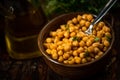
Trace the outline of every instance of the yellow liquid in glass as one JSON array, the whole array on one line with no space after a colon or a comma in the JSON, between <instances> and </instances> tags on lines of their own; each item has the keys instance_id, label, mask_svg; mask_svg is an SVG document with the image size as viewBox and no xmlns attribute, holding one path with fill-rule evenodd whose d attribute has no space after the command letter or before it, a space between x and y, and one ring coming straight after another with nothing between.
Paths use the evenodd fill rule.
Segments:
<instances>
[{"instance_id":1,"label":"yellow liquid in glass","mask_svg":"<svg viewBox=\"0 0 120 80\"><path fill-rule=\"evenodd\" d=\"M41 56L39 49L38 50L37 39L38 35L29 36L25 37L19 37L17 38L9 35L5 35L6 42L7 50L9 54L9 56L15 59L28 59L37 57Z\"/></svg>"}]
</instances>

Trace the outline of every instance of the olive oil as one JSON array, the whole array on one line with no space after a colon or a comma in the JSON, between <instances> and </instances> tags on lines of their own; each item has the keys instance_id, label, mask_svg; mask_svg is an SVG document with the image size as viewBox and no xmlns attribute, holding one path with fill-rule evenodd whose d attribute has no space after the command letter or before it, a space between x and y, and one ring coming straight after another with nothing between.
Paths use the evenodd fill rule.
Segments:
<instances>
[{"instance_id":1,"label":"olive oil","mask_svg":"<svg viewBox=\"0 0 120 80\"><path fill-rule=\"evenodd\" d=\"M6 18L5 20L6 24L5 33L5 37L7 50L11 58L18 59L28 59L37 57L41 56L40 51L39 52L37 41L38 35L41 29L42 29L46 22L46 18L41 8L42 7L35 7L29 2L27 1L29 0L13 0L13 2L15 3L11 4L10 8L11 10L9 11L12 11L12 15L11 16L7 16L4 18Z\"/></svg>"},{"instance_id":2,"label":"olive oil","mask_svg":"<svg viewBox=\"0 0 120 80\"><path fill-rule=\"evenodd\" d=\"M37 35L30 36L24 37L20 37L16 38L10 35L6 35L5 37L7 46L7 49L10 56L11 57L15 59L26 59L38 57L41 55L39 49L38 51L37 40Z\"/></svg>"}]
</instances>

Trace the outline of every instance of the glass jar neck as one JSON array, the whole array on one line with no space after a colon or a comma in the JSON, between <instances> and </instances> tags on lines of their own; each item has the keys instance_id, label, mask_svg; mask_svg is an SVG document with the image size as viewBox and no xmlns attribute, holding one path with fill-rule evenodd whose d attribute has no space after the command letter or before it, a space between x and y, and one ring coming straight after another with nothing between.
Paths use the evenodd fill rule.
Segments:
<instances>
[{"instance_id":1,"label":"glass jar neck","mask_svg":"<svg viewBox=\"0 0 120 80\"><path fill-rule=\"evenodd\" d=\"M39 0L6 0L5 5L7 8L10 13L11 11L11 13L16 15L23 14L30 11L32 9L38 9L40 7L40 3Z\"/></svg>"}]
</instances>

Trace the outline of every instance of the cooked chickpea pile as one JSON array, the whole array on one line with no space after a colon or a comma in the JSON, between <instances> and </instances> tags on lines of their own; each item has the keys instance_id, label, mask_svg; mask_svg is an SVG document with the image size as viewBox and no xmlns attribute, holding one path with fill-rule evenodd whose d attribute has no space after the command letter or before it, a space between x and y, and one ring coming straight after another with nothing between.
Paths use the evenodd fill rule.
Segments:
<instances>
[{"instance_id":1,"label":"cooked chickpea pile","mask_svg":"<svg viewBox=\"0 0 120 80\"><path fill-rule=\"evenodd\" d=\"M46 51L53 59L58 61L59 62L67 64L80 64L92 61L101 57L108 48L110 45L110 41L112 37L111 35L111 31L109 27L102 21L101 21L95 25L94 25L92 34L90 35L85 34L84 32L86 31L90 24L94 19L94 17L90 14L84 14L82 15L78 15L72 19L66 22L68 23L61 25L60 26L60 27L54 31L51 31L49 36L46 39L44 43L45 48L46 46Z\"/></svg>"}]
</instances>

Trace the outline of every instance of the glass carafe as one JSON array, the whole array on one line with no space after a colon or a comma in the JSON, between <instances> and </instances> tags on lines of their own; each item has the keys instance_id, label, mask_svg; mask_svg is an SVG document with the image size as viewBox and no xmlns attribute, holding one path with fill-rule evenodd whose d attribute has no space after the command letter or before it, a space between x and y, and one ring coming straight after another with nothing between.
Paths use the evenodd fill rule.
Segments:
<instances>
[{"instance_id":1,"label":"glass carafe","mask_svg":"<svg viewBox=\"0 0 120 80\"><path fill-rule=\"evenodd\" d=\"M28 59L37 57L41 56L41 55L38 49L37 40L38 34L45 24L46 23L46 19L44 14L40 6L39 0L35 0L33 1L37 1L39 2L36 2L36 4L32 2L33 0L10 0L6 2L7 6L6 6L8 10L11 14L12 15L6 16L5 17L6 26L5 29L5 38L6 42L7 50L10 56L11 57L15 59Z\"/></svg>"}]
</instances>

